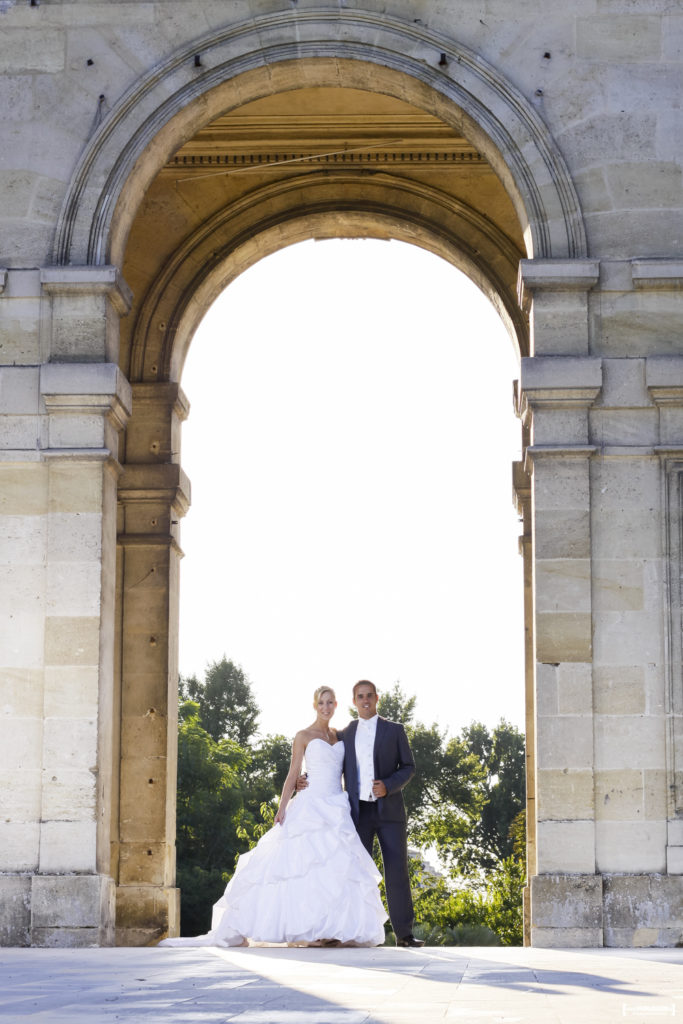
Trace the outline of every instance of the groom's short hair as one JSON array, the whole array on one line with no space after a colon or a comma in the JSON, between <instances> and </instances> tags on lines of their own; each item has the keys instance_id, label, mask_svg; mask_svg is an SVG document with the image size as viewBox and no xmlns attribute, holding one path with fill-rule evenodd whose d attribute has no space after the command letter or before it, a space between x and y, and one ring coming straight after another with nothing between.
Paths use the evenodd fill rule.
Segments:
<instances>
[{"instance_id":1,"label":"groom's short hair","mask_svg":"<svg viewBox=\"0 0 683 1024\"><path fill-rule=\"evenodd\" d=\"M354 684L353 691L353 696L355 700L356 695L356 691L359 686L371 686L376 695L377 693L377 689L374 683L368 680L360 680Z\"/></svg>"}]
</instances>

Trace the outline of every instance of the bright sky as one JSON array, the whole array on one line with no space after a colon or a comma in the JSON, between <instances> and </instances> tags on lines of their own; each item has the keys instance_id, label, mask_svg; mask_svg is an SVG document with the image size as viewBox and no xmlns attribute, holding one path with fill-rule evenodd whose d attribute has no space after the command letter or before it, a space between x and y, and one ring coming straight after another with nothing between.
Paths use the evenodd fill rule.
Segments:
<instances>
[{"instance_id":1,"label":"bright sky","mask_svg":"<svg viewBox=\"0 0 683 1024\"><path fill-rule=\"evenodd\" d=\"M180 670L201 676L207 663L226 655L245 669L262 710L261 731L292 734L312 721L312 691L324 682L338 689L338 725L345 725L352 684L361 677L373 680L381 691L399 681L408 695L417 694L416 718L456 732L475 718L493 726L502 717L523 728L522 565L516 542L521 528L511 502L511 460L519 457L520 426L512 411L512 380L519 374L512 344L491 304L465 276L436 256L409 244L369 240L332 240L297 244L261 261L232 283L208 312L193 341L181 382L192 408L183 430L182 463L192 482L192 506L182 526Z\"/></svg>"}]
</instances>

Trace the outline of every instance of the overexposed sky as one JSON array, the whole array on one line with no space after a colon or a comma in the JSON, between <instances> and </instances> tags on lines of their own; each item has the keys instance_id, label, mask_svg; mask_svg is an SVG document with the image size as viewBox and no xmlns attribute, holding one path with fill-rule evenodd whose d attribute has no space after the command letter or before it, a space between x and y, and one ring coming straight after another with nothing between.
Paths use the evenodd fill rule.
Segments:
<instances>
[{"instance_id":1,"label":"overexposed sky","mask_svg":"<svg viewBox=\"0 0 683 1024\"><path fill-rule=\"evenodd\" d=\"M208 312L193 341L181 382L192 406L183 430L182 463L192 482L192 506L182 526L180 670L201 675L207 663L225 654L244 667L262 709L261 731L292 734L312 720L312 691L324 682L339 690L338 724L344 725L353 681L368 677L382 690L399 681L408 695L417 694L416 717L455 732L475 718L493 726L502 716L523 728L522 563L516 547L520 528L512 503L510 460L519 457L519 423L512 413L512 380L519 374L512 344L492 306L466 277L436 256L406 243L369 240L301 242L261 261L234 281Z\"/></svg>"}]
</instances>

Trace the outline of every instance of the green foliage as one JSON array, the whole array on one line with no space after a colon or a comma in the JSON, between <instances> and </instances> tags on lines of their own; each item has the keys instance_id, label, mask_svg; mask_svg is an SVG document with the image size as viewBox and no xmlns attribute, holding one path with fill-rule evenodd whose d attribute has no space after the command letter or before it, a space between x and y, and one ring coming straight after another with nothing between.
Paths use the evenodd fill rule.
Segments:
<instances>
[{"instance_id":1,"label":"green foliage","mask_svg":"<svg viewBox=\"0 0 683 1024\"><path fill-rule=\"evenodd\" d=\"M259 710L251 693L250 685L239 669L235 676L233 664L224 660L209 667L205 686L192 679L182 681L179 714L177 820L177 873L181 894L181 927L185 934L203 933L210 927L211 907L220 896L232 873L237 857L251 847L272 824L280 791L289 765L290 741L282 736L268 736L250 746ZM198 699L182 700L188 692L194 693Z\"/></svg>"},{"instance_id":2,"label":"green foliage","mask_svg":"<svg viewBox=\"0 0 683 1024\"><path fill-rule=\"evenodd\" d=\"M509 830L509 834L512 841L512 848L513 856L518 860L524 862L526 858L526 843L527 839L526 820L526 812L523 808L513 819Z\"/></svg>"},{"instance_id":3,"label":"green foliage","mask_svg":"<svg viewBox=\"0 0 683 1024\"><path fill-rule=\"evenodd\" d=\"M380 694L377 707L379 715L391 721L399 722L408 727L413 721L416 700L416 696L408 697L404 694L397 680L392 689Z\"/></svg>"},{"instance_id":4,"label":"green foliage","mask_svg":"<svg viewBox=\"0 0 683 1024\"><path fill-rule=\"evenodd\" d=\"M479 817L466 845L460 852L460 871L490 870L514 853L514 836L511 830L514 820L525 808L525 757L524 736L514 727L502 719L491 733L482 723L474 723L462 730L461 737L467 748L477 759L485 775L482 787L482 803Z\"/></svg>"},{"instance_id":5,"label":"green foliage","mask_svg":"<svg viewBox=\"0 0 683 1024\"><path fill-rule=\"evenodd\" d=\"M205 931L209 925L208 916L211 905L222 892L224 871L231 869L238 854L248 847L237 835L233 823L243 817L244 803L241 780L246 770L249 754L229 739L217 741L201 726L197 702L186 702L181 706L178 745L177 829L176 836L178 873L181 887L182 928L187 932Z\"/></svg>"},{"instance_id":6,"label":"green foliage","mask_svg":"<svg viewBox=\"0 0 683 1024\"><path fill-rule=\"evenodd\" d=\"M196 701L199 706L199 718L204 729L217 741L223 737L228 737L243 747L249 743L257 729L260 710L252 694L251 685L242 668L224 657L212 663L206 669L204 682L199 682L195 676L180 679L179 690L181 699Z\"/></svg>"},{"instance_id":7,"label":"green foliage","mask_svg":"<svg viewBox=\"0 0 683 1024\"><path fill-rule=\"evenodd\" d=\"M428 872L417 858L411 859L411 883L415 902L416 934L435 945L521 945L523 940L522 907L522 890L525 878L524 865L511 856L503 861L478 884L470 879L469 884L457 889L445 878Z\"/></svg>"},{"instance_id":8,"label":"green foliage","mask_svg":"<svg viewBox=\"0 0 683 1024\"><path fill-rule=\"evenodd\" d=\"M399 722L406 726L412 722L416 701L416 696L407 697L397 681L391 690L380 693L377 706L377 711L379 715L391 721ZM349 715L353 718L358 718L358 712L355 705L351 704L348 709Z\"/></svg>"}]
</instances>

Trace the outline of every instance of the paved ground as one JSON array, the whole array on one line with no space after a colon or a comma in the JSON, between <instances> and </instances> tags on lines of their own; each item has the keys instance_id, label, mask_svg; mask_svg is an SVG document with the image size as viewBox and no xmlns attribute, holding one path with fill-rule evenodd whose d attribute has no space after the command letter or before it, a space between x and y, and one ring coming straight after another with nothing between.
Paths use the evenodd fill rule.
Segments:
<instances>
[{"instance_id":1,"label":"paved ground","mask_svg":"<svg viewBox=\"0 0 683 1024\"><path fill-rule=\"evenodd\" d=\"M435 1022L578 1024L648 1024L657 1019L683 1018L683 950L559 950L432 948L417 951L382 948L369 950L348 949L249 948L227 951L214 949L0 950L0 1024L116 1024L224 1024L431 1024Z\"/></svg>"}]
</instances>

